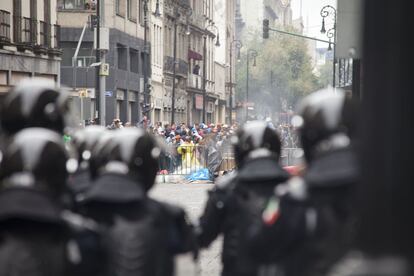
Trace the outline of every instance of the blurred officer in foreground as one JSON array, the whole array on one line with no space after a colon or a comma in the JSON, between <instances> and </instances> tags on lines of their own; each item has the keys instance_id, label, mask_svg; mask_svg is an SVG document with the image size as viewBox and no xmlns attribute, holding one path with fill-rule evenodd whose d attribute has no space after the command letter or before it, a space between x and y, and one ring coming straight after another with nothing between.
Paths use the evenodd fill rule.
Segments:
<instances>
[{"instance_id":1,"label":"blurred officer in foreground","mask_svg":"<svg viewBox=\"0 0 414 276\"><path fill-rule=\"evenodd\" d=\"M70 176L68 183L68 187L73 199L76 203L76 197L83 197L83 195L90 186L91 186L92 180L90 172L90 163L93 153L98 142L105 134L107 132L105 128L100 126L89 126L85 128L80 129L75 132L71 141L72 149L75 153L79 165L77 170L74 174Z\"/></svg>"},{"instance_id":2,"label":"blurred officer in foreground","mask_svg":"<svg viewBox=\"0 0 414 276\"><path fill-rule=\"evenodd\" d=\"M7 94L4 99L0 114L2 131L8 136L12 135L22 129L29 127L38 127L50 129L62 134L64 130L69 124L69 95L61 89L58 89L55 82L41 78L31 78L23 80Z\"/></svg>"},{"instance_id":3,"label":"blurred officer in foreground","mask_svg":"<svg viewBox=\"0 0 414 276\"><path fill-rule=\"evenodd\" d=\"M238 170L217 180L215 188L209 192L209 197L203 214L200 219L197 231L199 246L208 247L220 233L224 235L222 256L223 267L222 276L242 275L260 275L269 269L276 269L274 260L254 257L246 246L244 238L248 229L248 225L259 218L268 199L277 185L286 181L289 176L278 163L281 150L280 138L274 129L268 127L265 122L255 121L248 123L238 131L236 136L232 138Z\"/></svg>"},{"instance_id":4,"label":"blurred officer in foreground","mask_svg":"<svg viewBox=\"0 0 414 276\"><path fill-rule=\"evenodd\" d=\"M91 167L91 173L94 180L91 187L80 201L89 216L95 219L107 229L105 239L108 243L109 267L107 275L125 276L132 275L138 276L159 275L173 275L174 267L173 258L175 254L187 252L195 248L191 233L192 229L187 222L184 211L180 208L160 203L148 197L147 193L154 184L158 166L158 160L161 150L156 143L154 138L142 129L134 129L130 128L114 132L110 132L102 137L92 154Z\"/></svg>"},{"instance_id":5,"label":"blurred officer in foreground","mask_svg":"<svg viewBox=\"0 0 414 276\"><path fill-rule=\"evenodd\" d=\"M64 194L66 180L71 161L67 157L61 136L55 132L41 128L27 128L17 133L10 139L9 144L2 157L0 171L0 276L54 275L100 275L105 269L103 265L105 261L100 249L100 239L96 224L64 210L61 198Z\"/></svg>"},{"instance_id":6,"label":"blurred officer in foreground","mask_svg":"<svg viewBox=\"0 0 414 276\"><path fill-rule=\"evenodd\" d=\"M291 179L288 183L277 188L274 196L263 213L261 225L252 225L249 239L250 245L256 248L260 248L264 251L280 250L279 255L284 257L283 263L285 276L319 276L326 275L330 269L345 253L349 249L355 224L352 209L354 203L354 193L358 180L358 164L354 151L355 144L350 140L354 137L356 112L355 105L344 93L334 93L330 88L312 94L304 99L299 106L298 116L294 117L292 123L298 128L307 166L307 170L302 178L296 177Z\"/></svg>"}]
</instances>

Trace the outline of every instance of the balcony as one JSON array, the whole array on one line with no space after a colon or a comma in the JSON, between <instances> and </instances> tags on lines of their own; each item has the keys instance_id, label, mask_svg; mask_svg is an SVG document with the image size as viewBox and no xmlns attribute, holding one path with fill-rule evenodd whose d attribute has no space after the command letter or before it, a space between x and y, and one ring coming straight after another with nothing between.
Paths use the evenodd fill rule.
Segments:
<instances>
[{"instance_id":1,"label":"balcony","mask_svg":"<svg viewBox=\"0 0 414 276\"><path fill-rule=\"evenodd\" d=\"M96 0L58 0L57 4L58 10L59 11L95 11L96 9Z\"/></svg>"},{"instance_id":2,"label":"balcony","mask_svg":"<svg viewBox=\"0 0 414 276\"><path fill-rule=\"evenodd\" d=\"M40 21L39 24L39 39L38 44L34 46L34 52L38 54L47 54L47 50L51 48L51 26L50 24L46 22Z\"/></svg>"},{"instance_id":3,"label":"balcony","mask_svg":"<svg viewBox=\"0 0 414 276\"><path fill-rule=\"evenodd\" d=\"M185 61L177 58L176 61L176 74L177 76L186 77L188 73L188 63ZM173 72L174 66L174 61L173 57L169 56L164 56L164 71L171 73Z\"/></svg>"},{"instance_id":4,"label":"balcony","mask_svg":"<svg viewBox=\"0 0 414 276\"><path fill-rule=\"evenodd\" d=\"M50 25L52 28L52 36L51 40L53 43L49 49L48 51L50 55L60 56L63 52L61 48L60 47L60 25L54 24L55 25Z\"/></svg>"},{"instance_id":5,"label":"balcony","mask_svg":"<svg viewBox=\"0 0 414 276\"><path fill-rule=\"evenodd\" d=\"M202 90L203 79L202 76L193 74L189 74L188 76L187 87L190 88Z\"/></svg>"},{"instance_id":6,"label":"balcony","mask_svg":"<svg viewBox=\"0 0 414 276\"><path fill-rule=\"evenodd\" d=\"M30 18L14 16L14 24L13 29L14 39L14 43L19 51L23 51L27 49L32 49L35 44L36 46L37 32L37 26L36 21Z\"/></svg>"},{"instance_id":7,"label":"balcony","mask_svg":"<svg viewBox=\"0 0 414 276\"><path fill-rule=\"evenodd\" d=\"M2 10L0 10L0 46L6 45L10 44L11 39L10 38L10 12Z\"/></svg>"}]
</instances>

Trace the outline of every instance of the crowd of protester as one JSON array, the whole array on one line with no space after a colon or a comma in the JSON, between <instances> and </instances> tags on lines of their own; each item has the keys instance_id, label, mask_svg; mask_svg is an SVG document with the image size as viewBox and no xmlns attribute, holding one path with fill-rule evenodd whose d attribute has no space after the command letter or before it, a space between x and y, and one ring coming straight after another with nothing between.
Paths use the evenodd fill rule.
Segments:
<instances>
[{"instance_id":1,"label":"crowd of protester","mask_svg":"<svg viewBox=\"0 0 414 276\"><path fill-rule=\"evenodd\" d=\"M201 123L197 123L190 125L185 123L177 124L164 124L161 122L152 123L145 115L142 120L134 125L129 122L123 124L120 119L114 119L111 124L106 129L113 130L131 127L144 128L148 132L154 135L165 147L159 159L159 174L189 174L203 168L208 168L212 176L217 171L224 155L230 155L229 137L233 135L239 127L237 123L232 125L211 123L207 124Z\"/></svg>"},{"instance_id":2,"label":"crowd of protester","mask_svg":"<svg viewBox=\"0 0 414 276\"><path fill-rule=\"evenodd\" d=\"M142 120L134 125L130 122L122 123L120 119L115 119L106 128L112 130L133 127L143 128L158 138L165 146L165 150L161 155L159 165L159 174L189 174L203 168L209 168L211 174L218 173L214 170L220 169L217 163L223 161L223 154L232 156L228 140L237 130L238 126L237 122L231 125L208 123L210 124L198 123L191 125L185 123L177 124L164 124L161 122L152 123L145 115ZM287 165L291 163L291 152L286 152L292 149L300 148L297 131L293 125L289 123L281 123L275 126L270 119L266 119L267 123L269 127L277 130L280 136L282 148L286 150L281 158L288 159L283 162ZM218 154L212 158L215 160L209 160L208 155L212 150ZM88 124L94 124L93 120ZM214 165L209 163L214 161Z\"/></svg>"}]
</instances>

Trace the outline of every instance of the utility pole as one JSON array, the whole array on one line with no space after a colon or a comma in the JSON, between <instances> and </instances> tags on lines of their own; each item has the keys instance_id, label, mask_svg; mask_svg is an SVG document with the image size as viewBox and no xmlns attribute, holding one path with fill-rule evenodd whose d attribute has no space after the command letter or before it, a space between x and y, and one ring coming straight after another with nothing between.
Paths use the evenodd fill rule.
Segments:
<instances>
[{"instance_id":1,"label":"utility pole","mask_svg":"<svg viewBox=\"0 0 414 276\"><path fill-rule=\"evenodd\" d=\"M232 115L233 101L233 97L232 93L233 89L232 76L232 65L233 67L232 60L232 48L230 45L230 66L229 70L230 76L230 82L229 105L229 124L231 127L232 123Z\"/></svg>"},{"instance_id":2,"label":"utility pole","mask_svg":"<svg viewBox=\"0 0 414 276\"><path fill-rule=\"evenodd\" d=\"M246 81L246 98L245 107L246 119L246 123L248 120L248 109L249 93L249 50L247 53L247 64Z\"/></svg>"},{"instance_id":3,"label":"utility pole","mask_svg":"<svg viewBox=\"0 0 414 276\"><path fill-rule=\"evenodd\" d=\"M106 126L106 97L105 93L106 89L106 76L103 74L101 74L101 70L98 70L99 78L99 85L100 89L99 98L99 104L100 108L99 109L100 125L102 126ZM105 65L106 58L105 60L106 53L99 48L98 47L98 51L100 54L100 61L101 63L99 68L102 69L106 64ZM98 19L99 25L105 26L104 17L104 9L100 12L100 16ZM97 38L100 37L99 30L97 33ZM104 8L104 0L97 0L102 2ZM99 40L99 38L97 42L98 44Z\"/></svg>"},{"instance_id":4,"label":"utility pole","mask_svg":"<svg viewBox=\"0 0 414 276\"><path fill-rule=\"evenodd\" d=\"M207 78L206 74L207 74L206 70L207 56L206 58L207 52L206 46L207 42L207 36L208 28L210 28L211 27L215 29L217 33L216 37L216 41L215 45L216 47L220 47L219 35L219 31L216 25L210 24L205 29L205 33L203 36L204 40L203 53L203 60L204 58L203 67L203 117L203 123L207 124L206 119L206 93L207 95L206 88L206 84Z\"/></svg>"},{"instance_id":5,"label":"utility pole","mask_svg":"<svg viewBox=\"0 0 414 276\"><path fill-rule=\"evenodd\" d=\"M233 87L234 87L232 79L233 57L233 43L235 43L235 46L238 51L237 54L237 58L239 62L240 58L240 49L242 46L242 44L240 40L233 40L230 44L230 91L229 106L230 104L229 111L229 122L231 126L232 124L233 104Z\"/></svg>"},{"instance_id":6,"label":"utility pole","mask_svg":"<svg viewBox=\"0 0 414 276\"><path fill-rule=\"evenodd\" d=\"M176 66L177 44L177 21L179 16L178 12L175 13L174 28L174 37L173 64L173 78L172 97L172 108L171 121L171 125L175 123L175 99L176 79Z\"/></svg>"},{"instance_id":7,"label":"utility pole","mask_svg":"<svg viewBox=\"0 0 414 276\"><path fill-rule=\"evenodd\" d=\"M207 81L206 74L206 62L207 64L206 55L206 42L207 38L205 34L203 37L204 41L203 46L203 84L202 90L203 88L203 98L202 121L205 125L207 123L206 120L206 79Z\"/></svg>"},{"instance_id":8,"label":"utility pole","mask_svg":"<svg viewBox=\"0 0 414 276\"><path fill-rule=\"evenodd\" d=\"M148 0L145 0L144 3L144 61L143 59L144 65L144 70L143 74L144 82L144 98L143 111L142 109L143 114L147 116L148 119L150 119L149 101L148 80L148 68L149 64L148 55L149 51L147 43L147 39L148 19Z\"/></svg>"},{"instance_id":9,"label":"utility pole","mask_svg":"<svg viewBox=\"0 0 414 276\"><path fill-rule=\"evenodd\" d=\"M96 67L95 91L95 102L96 112L95 117L97 113L98 115L99 121L101 125L105 126L105 122L104 124L102 124L102 120L100 106L100 93L101 95L100 88L100 75L99 68L101 67ZM97 22L96 25L96 63L100 63L100 1L102 0L97 0L96 9Z\"/></svg>"}]
</instances>

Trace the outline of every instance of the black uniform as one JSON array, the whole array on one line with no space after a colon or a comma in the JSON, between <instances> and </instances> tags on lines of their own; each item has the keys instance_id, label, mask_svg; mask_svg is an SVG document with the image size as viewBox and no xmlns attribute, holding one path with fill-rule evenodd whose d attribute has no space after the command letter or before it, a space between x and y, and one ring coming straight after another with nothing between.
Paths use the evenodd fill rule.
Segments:
<instances>
[{"instance_id":1,"label":"black uniform","mask_svg":"<svg viewBox=\"0 0 414 276\"><path fill-rule=\"evenodd\" d=\"M261 258L255 258L245 242L245 238L249 230L247 226L260 215L266 201L272 194L277 185L286 181L289 176L280 166L276 156L280 150L280 144L277 134L263 123L259 122L254 122L242 129L238 134L236 149L236 155L240 168L237 172L231 173L217 180L215 188L209 192L209 197L203 214L200 219L197 233L199 245L206 248L220 233L224 236L222 256L223 268L222 275L257 275L266 267L275 263ZM258 154L250 154L254 151Z\"/></svg>"},{"instance_id":2,"label":"black uniform","mask_svg":"<svg viewBox=\"0 0 414 276\"><path fill-rule=\"evenodd\" d=\"M355 222L351 209L354 205L354 191L357 185L359 177L358 161L354 152L350 137L353 133L352 118L355 114L350 101L342 94L336 94L329 90L317 92L309 96L301 103L299 113L302 118L293 120L299 122L298 127L308 167L303 177L290 180L283 188L277 190L273 199L279 202L278 209L278 219L269 226L263 221L251 226L254 230L248 241L250 246L261 247L265 251L270 250L276 246L281 246L283 250L278 254L282 259L285 276L319 276L326 275L337 261L341 259L350 248ZM265 243L271 239L272 243Z\"/></svg>"},{"instance_id":3,"label":"black uniform","mask_svg":"<svg viewBox=\"0 0 414 276\"><path fill-rule=\"evenodd\" d=\"M147 196L147 192L153 186L157 165L157 159L160 152L152 136L139 129L127 129L114 132L112 137L99 142L91 163L92 175L96 176L91 186L84 194L84 198L78 198L78 205L90 216L99 222L105 229L106 251L109 257L108 275L126 276L131 275L137 276L142 275L166 276L174 274L174 256L179 253L188 252L195 249L195 244L192 238L192 230L182 209L155 201Z\"/></svg>"},{"instance_id":4,"label":"black uniform","mask_svg":"<svg viewBox=\"0 0 414 276\"><path fill-rule=\"evenodd\" d=\"M66 165L66 153L60 136L53 131L37 128L28 128L17 133L12 139L4 154L0 170L0 276L37 275L100 275L105 269L105 257L102 253L100 231L95 223L77 215L64 211L61 198L64 185Z\"/></svg>"},{"instance_id":5,"label":"black uniform","mask_svg":"<svg viewBox=\"0 0 414 276\"><path fill-rule=\"evenodd\" d=\"M359 175L355 155L350 148L345 148L323 154L315 159L307 171L303 178L307 191L307 198L303 201L297 201L290 205L290 209L281 210L282 215L290 216L290 212L304 211L302 216L295 217L300 220L296 225L304 228L290 231L301 234L297 236L289 249L291 253L287 254L285 260L286 275L321 276L327 274L334 264L342 258L350 248L355 225L355 218L350 215L354 203L353 196ZM282 202L289 199L281 198Z\"/></svg>"}]
</instances>

